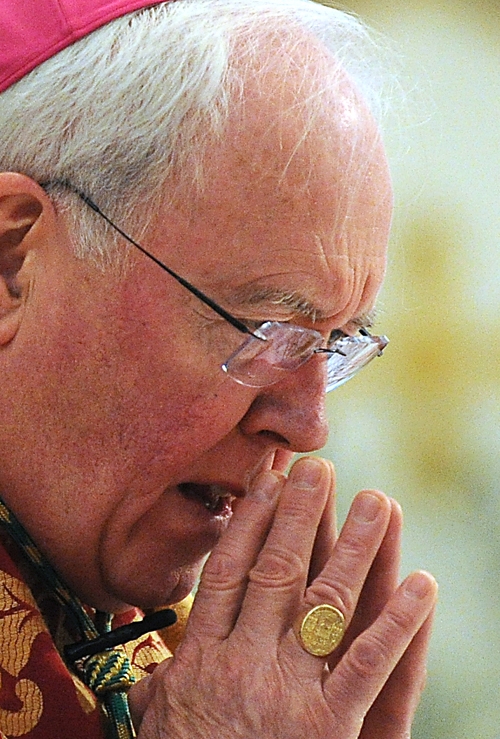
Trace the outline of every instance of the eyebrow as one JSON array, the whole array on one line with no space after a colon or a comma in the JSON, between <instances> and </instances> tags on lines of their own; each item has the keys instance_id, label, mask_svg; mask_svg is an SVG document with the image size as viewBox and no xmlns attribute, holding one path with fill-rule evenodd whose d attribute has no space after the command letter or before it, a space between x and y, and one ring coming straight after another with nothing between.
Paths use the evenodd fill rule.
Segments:
<instances>
[{"instance_id":1,"label":"eyebrow","mask_svg":"<svg viewBox=\"0 0 500 739\"><path fill-rule=\"evenodd\" d=\"M315 322L320 322L330 317L320 310L300 293L293 291L289 292L271 287L254 288L256 286L244 286L227 297L231 306L241 309L247 307L263 305L277 306L289 309L292 314L301 316ZM348 321L359 328L370 328L374 325L376 313L375 308Z\"/></svg>"}]
</instances>

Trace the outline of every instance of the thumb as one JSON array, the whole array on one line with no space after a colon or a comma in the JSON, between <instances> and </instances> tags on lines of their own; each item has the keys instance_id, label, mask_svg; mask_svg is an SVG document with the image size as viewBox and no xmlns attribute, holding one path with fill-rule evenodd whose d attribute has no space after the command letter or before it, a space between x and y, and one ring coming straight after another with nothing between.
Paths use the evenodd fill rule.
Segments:
<instances>
[{"instance_id":1,"label":"thumb","mask_svg":"<svg viewBox=\"0 0 500 739\"><path fill-rule=\"evenodd\" d=\"M145 713L155 694L158 683L158 679L161 679L161 676L170 665L172 658L169 658L157 666L152 674L145 677L133 685L128 692L128 700L131 716L135 729L138 730L142 722Z\"/></svg>"},{"instance_id":2,"label":"thumb","mask_svg":"<svg viewBox=\"0 0 500 739\"><path fill-rule=\"evenodd\" d=\"M142 722L143 717L153 695L152 676L147 676L136 683L131 687L128 693L128 700L131 716L135 729L138 730Z\"/></svg>"}]
</instances>

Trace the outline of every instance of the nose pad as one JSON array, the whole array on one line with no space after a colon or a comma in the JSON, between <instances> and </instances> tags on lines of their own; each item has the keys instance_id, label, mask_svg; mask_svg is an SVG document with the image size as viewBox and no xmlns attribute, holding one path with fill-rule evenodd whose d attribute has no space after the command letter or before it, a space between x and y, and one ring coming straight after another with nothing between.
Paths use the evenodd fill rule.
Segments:
<instances>
[{"instance_id":1,"label":"nose pad","mask_svg":"<svg viewBox=\"0 0 500 739\"><path fill-rule=\"evenodd\" d=\"M239 425L242 432L247 435L267 436L281 447L294 452L311 452L319 449L325 445L328 437L328 425L325 402L326 374L326 364L320 354L316 355L294 372L289 373L278 383L264 388L258 393Z\"/></svg>"}]
</instances>

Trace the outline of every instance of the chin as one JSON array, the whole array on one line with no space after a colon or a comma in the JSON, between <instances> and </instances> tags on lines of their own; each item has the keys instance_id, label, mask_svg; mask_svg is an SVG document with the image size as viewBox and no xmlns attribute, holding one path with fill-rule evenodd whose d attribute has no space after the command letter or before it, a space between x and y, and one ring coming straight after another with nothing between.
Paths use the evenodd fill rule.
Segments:
<instances>
[{"instance_id":1,"label":"chin","mask_svg":"<svg viewBox=\"0 0 500 739\"><path fill-rule=\"evenodd\" d=\"M128 578L126 582L112 582L108 596L103 610L114 612L122 611L133 606L145 611L171 605L179 602L188 596L193 590L197 584L204 561L175 573L169 572L167 578L156 577L150 580ZM103 608L103 603L97 604L93 603L94 607Z\"/></svg>"}]
</instances>

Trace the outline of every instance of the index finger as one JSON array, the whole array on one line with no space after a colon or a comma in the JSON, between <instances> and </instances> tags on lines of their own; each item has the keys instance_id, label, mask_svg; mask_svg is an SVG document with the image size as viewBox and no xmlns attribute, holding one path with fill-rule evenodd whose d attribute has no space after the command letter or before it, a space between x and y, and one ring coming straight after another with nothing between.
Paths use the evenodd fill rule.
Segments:
<instances>
[{"instance_id":1,"label":"index finger","mask_svg":"<svg viewBox=\"0 0 500 739\"><path fill-rule=\"evenodd\" d=\"M266 639L258 641L261 646L268 639L276 640L289 626L289 614L303 594L306 585L309 566L318 527L331 486L332 465L323 460L303 458L296 462L287 479L272 472L262 472L248 497L243 500L228 530L214 550L205 568L189 625L201 633L222 639L228 637L237 621L239 629L248 635L256 635L264 623Z\"/></svg>"},{"instance_id":2,"label":"index finger","mask_svg":"<svg viewBox=\"0 0 500 739\"><path fill-rule=\"evenodd\" d=\"M227 529L212 552L204 568L186 630L186 639L193 633L218 640L225 639L232 631L245 594L249 573L266 538L276 507L283 476L275 471L265 471L256 477L248 494L240 502Z\"/></svg>"}]
</instances>

